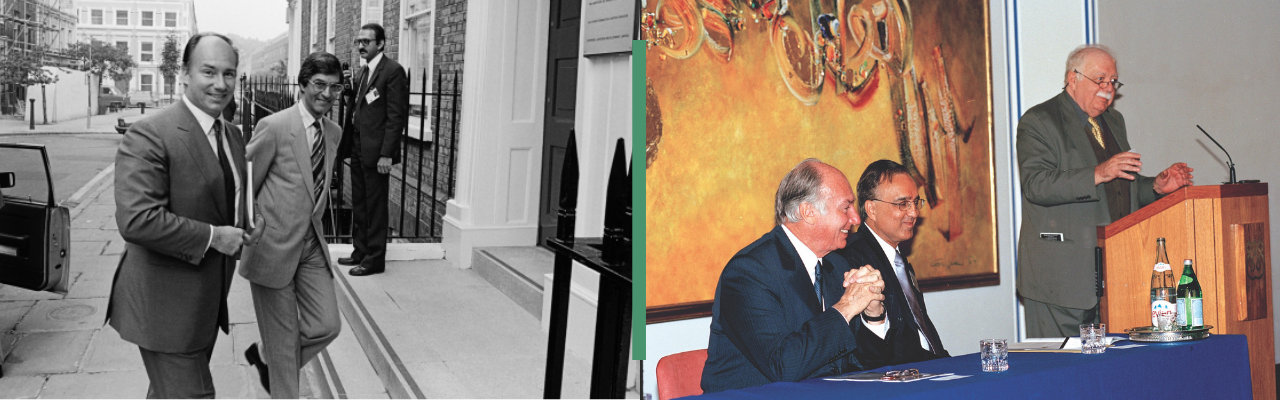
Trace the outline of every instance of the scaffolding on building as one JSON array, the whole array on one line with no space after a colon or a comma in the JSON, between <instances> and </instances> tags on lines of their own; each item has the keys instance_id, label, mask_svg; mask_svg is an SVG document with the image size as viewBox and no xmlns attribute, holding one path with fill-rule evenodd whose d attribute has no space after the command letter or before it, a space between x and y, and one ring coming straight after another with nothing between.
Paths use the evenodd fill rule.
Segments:
<instances>
[{"instance_id":1,"label":"scaffolding on building","mask_svg":"<svg viewBox=\"0 0 1280 400\"><path fill-rule=\"evenodd\" d=\"M71 68L79 67L80 61L68 56L66 52L69 43L73 38L78 17L68 11L72 9L72 0L0 0L0 57L38 56L43 66ZM26 111L22 101L26 96L26 88L16 83L14 79L5 79L0 84L0 115L21 115Z\"/></svg>"}]
</instances>

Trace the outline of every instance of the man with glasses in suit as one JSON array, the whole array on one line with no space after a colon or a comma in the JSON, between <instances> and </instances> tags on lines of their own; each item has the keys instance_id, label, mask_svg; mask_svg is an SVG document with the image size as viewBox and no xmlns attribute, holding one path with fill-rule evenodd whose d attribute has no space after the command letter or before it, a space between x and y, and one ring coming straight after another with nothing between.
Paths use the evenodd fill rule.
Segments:
<instances>
[{"instance_id":1,"label":"man with glasses in suit","mask_svg":"<svg viewBox=\"0 0 1280 400\"><path fill-rule=\"evenodd\" d=\"M1064 92L1028 110L1019 121L1016 142L1022 197L1022 222L1018 244L1018 293L1024 305L1028 337L1062 337L1078 335L1078 324L1100 321L1093 256L1097 226L1109 224L1175 190L1192 184L1192 169L1184 163L1175 163L1153 178L1138 174L1142 166L1139 153L1131 152L1123 116L1111 106L1118 89L1123 86L1118 77L1117 63L1108 47L1094 44L1079 47L1069 54L1064 79Z\"/></svg>"},{"instance_id":2,"label":"man with glasses in suit","mask_svg":"<svg viewBox=\"0 0 1280 400\"><path fill-rule=\"evenodd\" d=\"M362 25L355 43L358 53L366 62L347 93L350 100L348 123L338 150L338 159L351 158L352 177L353 237L354 250L350 256L338 259L339 264L356 266L348 271L353 277L382 273L385 269L386 245L388 230L388 210L389 176L392 166L400 162L401 136L406 126L409 113L408 77L400 64L383 54L385 35L383 27L375 22Z\"/></svg>"},{"instance_id":3,"label":"man with glasses in suit","mask_svg":"<svg viewBox=\"0 0 1280 400\"><path fill-rule=\"evenodd\" d=\"M254 209L261 217L263 233L257 240L246 243L240 273L249 281L263 347L252 344L245 352L246 360L258 369L260 381L274 398L299 398L299 370L338 336L341 326L328 250L324 240L322 219L329 199L329 184L341 128L326 116L343 91L341 65L336 56L316 51L303 60L298 76L300 101L292 107L278 112L259 121L248 145L248 160L253 163L252 180L257 205Z\"/></svg>"},{"instance_id":4,"label":"man with glasses in suit","mask_svg":"<svg viewBox=\"0 0 1280 400\"><path fill-rule=\"evenodd\" d=\"M863 357L869 369L885 365L895 365L948 357L939 335L928 314L923 295L918 286L914 269L901 251L900 245L913 238L919 209L923 201L918 194L918 187L905 166L893 161L883 159L872 163L866 168L856 184L858 200L857 208L863 224L844 248L836 251L853 265L871 264L879 271L885 282L885 301L872 303L861 316L867 327L886 343L890 351L875 357Z\"/></svg>"}]
</instances>

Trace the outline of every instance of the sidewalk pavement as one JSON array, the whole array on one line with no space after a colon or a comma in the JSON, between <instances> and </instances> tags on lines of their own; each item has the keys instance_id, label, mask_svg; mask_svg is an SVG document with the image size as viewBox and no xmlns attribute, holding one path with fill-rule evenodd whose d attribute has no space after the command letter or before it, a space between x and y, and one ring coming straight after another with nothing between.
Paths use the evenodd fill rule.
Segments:
<instances>
[{"instance_id":1,"label":"sidewalk pavement","mask_svg":"<svg viewBox=\"0 0 1280 400\"><path fill-rule=\"evenodd\" d=\"M116 126L119 118L124 118L126 123L131 123L148 115L152 115L160 109L148 107L144 116L140 108L130 108L118 112L92 116L88 127L86 127L86 118L77 118L44 125L38 114L34 130L30 129L30 119L21 120L6 118L0 118L0 136L38 134L69 133L115 133L114 126Z\"/></svg>"},{"instance_id":2,"label":"sidewalk pavement","mask_svg":"<svg viewBox=\"0 0 1280 400\"><path fill-rule=\"evenodd\" d=\"M81 204L72 210L71 234L72 242L71 257L72 285L66 297L50 293L29 291L8 286L0 287L0 331L4 333L0 349L4 352L0 382L0 398L142 398L146 396L148 381L137 346L122 340L114 329L104 323L106 306L118 260L125 245L116 228L112 176L99 181ZM218 398L269 398L258 382L256 369L244 361L243 350L259 339L247 283L237 275L229 296L231 336L219 332L211 365L211 369Z\"/></svg>"},{"instance_id":3,"label":"sidewalk pavement","mask_svg":"<svg viewBox=\"0 0 1280 400\"><path fill-rule=\"evenodd\" d=\"M542 398L547 336L538 320L472 270L458 269L448 260L388 261L387 273L364 277L347 276L347 267L335 266L335 281L343 314L342 334L314 361L303 369L303 398ZM102 323L119 256L124 247L114 219L113 172L86 188L87 195L71 212L71 291L65 296L0 286L0 372L0 398L145 398L148 382L137 346L122 340L113 328ZM229 295L231 335L219 333L211 366L218 398L268 398L258 382L257 371L244 360L243 351L259 339L248 283L236 273ZM563 398L588 398L591 355L579 355L566 352ZM349 255L350 245L330 245L335 258Z\"/></svg>"}]
</instances>

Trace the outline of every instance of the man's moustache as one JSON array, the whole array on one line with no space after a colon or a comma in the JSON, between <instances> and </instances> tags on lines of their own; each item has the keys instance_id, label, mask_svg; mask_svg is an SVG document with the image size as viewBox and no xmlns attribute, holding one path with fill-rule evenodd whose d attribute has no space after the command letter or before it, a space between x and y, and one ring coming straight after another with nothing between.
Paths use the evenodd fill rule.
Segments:
<instances>
[{"instance_id":1,"label":"man's moustache","mask_svg":"<svg viewBox=\"0 0 1280 400\"><path fill-rule=\"evenodd\" d=\"M1113 96L1113 94L1109 92L1101 91L1100 91L1095 94L1099 97L1101 97L1108 100L1112 100Z\"/></svg>"}]
</instances>

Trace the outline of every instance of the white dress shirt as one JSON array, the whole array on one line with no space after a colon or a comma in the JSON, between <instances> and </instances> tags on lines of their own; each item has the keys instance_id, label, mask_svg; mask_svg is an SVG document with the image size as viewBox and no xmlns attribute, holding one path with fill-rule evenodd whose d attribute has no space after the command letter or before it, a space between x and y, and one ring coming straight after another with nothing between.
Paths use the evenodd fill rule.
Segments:
<instances>
[{"instance_id":1,"label":"white dress shirt","mask_svg":"<svg viewBox=\"0 0 1280 400\"><path fill-rule=\"evenodd\" d=\"M904 266L900 266L893 262L897 257L898 249L891 246L872 230L868 224L867 229L877 241L880 245L890 263L893 267L897 278L901 283L909 280L905 270L905 257L904 260ZM923 331L918 329L917 331L920 337L920 342L923 349L931 352L931 347L928 340ZM884 332L875 332L883 339L888 328L888 319L884 325ZM918 300L923 302L923 298Z\"/></svg>"},{"instance_id":2,"label":"white dress shirt","mask_svg":"<svg viewBox=\"0 0 1280 400\"><path fill-rule=\"evenodd\" d=\"M202 130L203 131L216 159L217 157L217 149L216 136L213 131L213 125L218 119L209 115L202 110L196 107L184 94L182 97L183 102L195 117ZM231 159L227 159L228 163L233 173L233 184L235 188L234 200L234 221L237 226L239 222L239 199L241 199L241 187L235 163ZM230 143L227 138L228 122L222 120L223 132L222 138L225 155L231 158ZM206 247L206 252L211 246L213 235L213 227L211 224L209 242Z\"/></svg>"}]
</instances>

